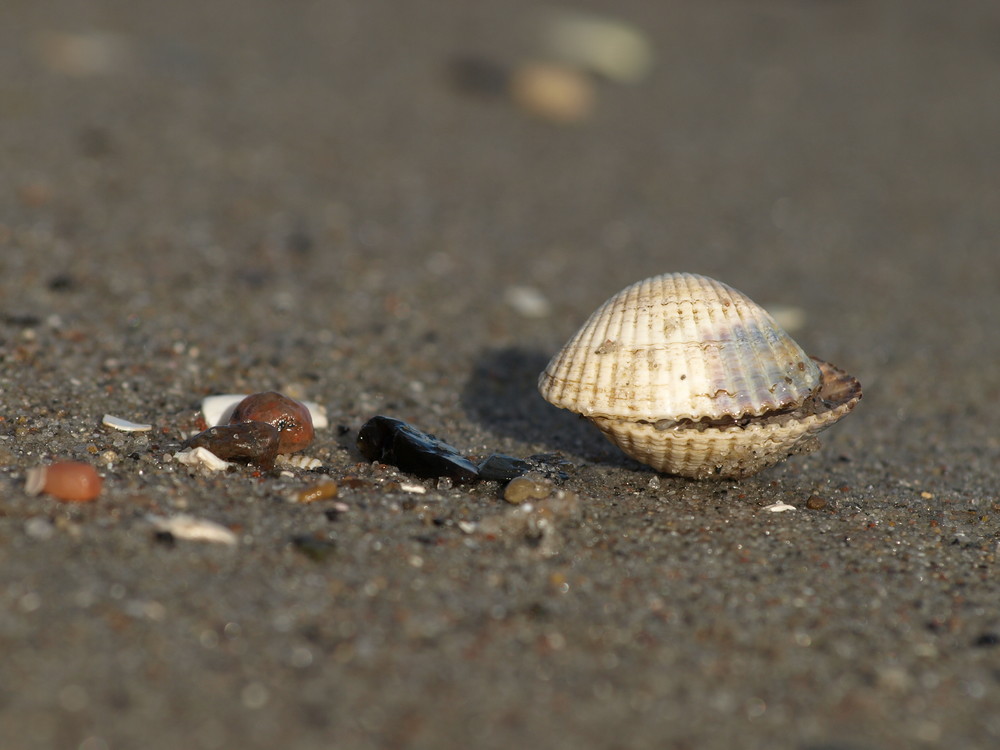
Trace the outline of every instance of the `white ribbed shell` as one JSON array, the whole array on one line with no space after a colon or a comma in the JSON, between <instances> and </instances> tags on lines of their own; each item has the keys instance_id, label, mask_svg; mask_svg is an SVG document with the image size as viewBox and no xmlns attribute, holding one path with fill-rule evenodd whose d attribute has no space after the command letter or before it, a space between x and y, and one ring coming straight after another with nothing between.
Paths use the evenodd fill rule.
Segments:
<instances>
[{"instance_id":1,"label":"white ribbed shell","mask_svg":"<svg viewBox=\"0 0 1000 750\"><path fill-rule=\"evenodd\" d=\"M813 436L848 414L863 396L857 379L828 363L808 357L764 310L740 293L713 279L690 274L667 274L634 284L608 300L551 361L539 379L539 390L549 402L587 417L627 454L661 472L696 478L750 476L794 453L807 452L818 443Z\"/></svg>"},{"instance_id":2,"label":"white ribbed shell","mask_svg":"<svg viewBox=\"0 0 1000 750\"><path fill-rule=\"evenodd\" d=\"M538 381L541 394L553 404L589 417L650 421L756 416L803 403L820 385L820 369L765 310L731 287L701 275L678 273L658 276L633 284L605 302L548 365Z\"/></svg>"}]
</instances>

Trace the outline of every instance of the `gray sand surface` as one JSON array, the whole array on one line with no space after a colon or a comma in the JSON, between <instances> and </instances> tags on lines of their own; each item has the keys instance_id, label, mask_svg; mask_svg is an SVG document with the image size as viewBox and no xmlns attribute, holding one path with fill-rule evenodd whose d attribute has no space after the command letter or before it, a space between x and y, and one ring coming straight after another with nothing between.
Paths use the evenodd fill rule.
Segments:
<instances>
[{"instance_id":1,"label":"gray sand surface","mask_svg":"<svg viewBox=\"0 0 1000 750\"><path fill-rule=\"evenodd\" d=\"M1000 6L993 0L795 0L587 3L641 28L657 53L654 69L634 86L598 81L594 114L573 126L542 122L503 98L457 91L447 64L461 55L512 65L535 54L532 4L513 0L94 2L8 0L0 12L0 744L0 748L786 748L824 750L1000 747L1000 374ZM823 447L744 481L696 482L658 475L622 455L589 424L544 403L534 388L543 364L601 301L633 281L667 271L703 272L804 319L794 334L806 350L857 374L866 390L858 410L823 436ZM308 451L326 471L204 473L169 461L207 394L273 389L325 404L332 422ZM563 489L579 497L525 521L492 483L451 487L365 462L353 446L359 426L378 412L406 419L473 455L558 453L565 460ZM25 471L61 457L91 461L105 478L99 500L82 506L24 494ZM158 538L146 517L182 514L218 522L237 533L237 545ZM341 485L338 499L296 505L287 498L328 478ZM99 425L105 413L155 424L153 433L123 434ZM519 303L518 287L533 288L547 305Z\"/></svg>"}]
</instances>

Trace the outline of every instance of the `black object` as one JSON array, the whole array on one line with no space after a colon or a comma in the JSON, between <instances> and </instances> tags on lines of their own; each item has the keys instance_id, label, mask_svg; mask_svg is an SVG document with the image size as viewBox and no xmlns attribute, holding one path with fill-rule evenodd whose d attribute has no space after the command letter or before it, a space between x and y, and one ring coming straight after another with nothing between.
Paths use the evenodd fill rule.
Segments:
<instances>
[{"instance_id":1,"label":"black object","mask_svg":"<svg viewBox=\"0 0 1000 750\"><path fill-rule=\"evenodd\" d=\"M403 471L423 478L448 477L460 482L474 481L480 478L477 466L451 446L399 419L379 415L372 418L360 429L357 440L357 448L366 459L396 466Z\"/></svg>"},{"instance_id":2,"label":"black object","mask_svg":"<svg viewBox=\"0 0 1000 750\"><path fill-rule=\"evenodd\" d=\"M488 481L508 482L536 468L536 465L526 460L503 454L494 453L489 456L479 463L478 467L480 479Z\"/></svg>"}]
</instances>

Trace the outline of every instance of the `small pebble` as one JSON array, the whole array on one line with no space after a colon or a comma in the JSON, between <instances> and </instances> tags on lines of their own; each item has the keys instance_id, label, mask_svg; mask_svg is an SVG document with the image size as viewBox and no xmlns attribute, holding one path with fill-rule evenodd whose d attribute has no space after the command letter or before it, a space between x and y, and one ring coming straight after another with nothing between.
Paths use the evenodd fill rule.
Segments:
<instances>
[{"instance_id":1,"label":"small pebble","mask_svg":"<svg viewBox=\"0 0 1000 750\"><path fill-rule=\"evenodd\" d=\"M279 451L280 435L277 427L262 421L253 421L223 426L211 427L187 440L183 443L182 448L205 448L217 457L225 461L238 461L252 463L267 471L273 468Z\"/></svg>"},{"instance_id":2,"label":"small pebble","mask_svg":"<svg viewBox=\"0 0 1000 750\"><path fill-rule=\"evenodd\" d=\"M292 538L291 542L294 549L309 558L315 561L323 561L332 555L336 550L336 543L331 540L320 539L313 536L304 535L300 535Z\"/></svg>"},{"instance_id":3,"label":"small pebble","mask_svg":"<svg viewBox=\"0 0 1000 750\"><path fill-rule=\"evenodd\" d=\"M236 406L230 418L230 425L251 422L262 422L274 426L280 433L278 453L294 453L302 450L310 445L314 437L314 429L309 409L302 403L273 391L249 395Z\"/></svg>"},{"instance_id":4,"label":"small pebble","mask_svg":"<svg viewBox=\"0 0 1000 750\"><path fill-rule=\"evenodd\" d=\"M201 410L207 426L215 426L228 424L233 412L238 404L247 398L248 394L218 394L205 397L201 403ZM310 413L314 430L325 429L329 424L325 407L315 402L309 401L302 401L303 405L307 407Z\"/></svg>"},{"instance_id":5,"label":"small pebble","mask_svg":"<svg viewBox=\"0 0 1000 750\"><path fill-rule=\"evenodd\" d=\"M541 291L535 287L523 285L514 285L507 287L504 293L505 301L512 309L523 317L538 319L548 317L552 311L551 304Z\"/></svg>"},{"instance_id":6,"label":"small pebble","mask_svg":"<svg viewBox=\"0 0 1000 750\"><path fill-rule=\"evenodd\" d=\"M515 505L523 503L529 500L539 500L547 498L552 493L553 487L552 483L547 480L534 480L523 476L512 480L504 490L504 500Z\"/></svg>"},{"instance_id":7,"label":"small pebble","mask_svg":"<svg viewBox=\"0 0 1000 750\"><path fill-rule=\"evenodd\" d=\"M817 495L811 495L806 502L806 507L811 510L821 510L827 507L827 501L823 498Z\"/></svg>"},{"instance_id":8,"label":"small pebble","mask_svg":"<svg viewBox=\"0 0 1000 750\"><path fill-rule=\"evenodd\" d=\"M48 519L37 517L28 520L24 526L25 533L30 537L37 540L42 541L50 539L55 534L55 527Z\"/></svg>"},{"instance_id":9,"label":"small pebble","mask_svg":"<svg viewBox=\"0 0 1000 750\"><path fill-rule=\"evenodd\" d=\"M503 65L481 57L462 56L452 59L448 64L448 73L452 83L456 89L463 93L487 96L501 96L506 91L509 78L509 73Z\"/></svg>"},{"instance_id":10,"label":"small pebble","mask_svg":"<svg viewBox=\"0 0 1000 750\"><path fill-rule=\"evenodd\" d=\"M334 481L326 481L305 489L296 494L295 499L296 503L310 503L335 498L339 492L339 486Z\"/></svg>"},{"instance_id":11,"label":"small pebble","mask_svg":"<svg viewBox=\"0 0 1000 750\"><path fill-rule=\"evenodd\" d=\"M547 121L559 124L571 124L579 122L590 116L594 108L596 98L593 85L584 74L572 68L552 63L529 63L517 67L511 76L509 87L511 99L526 112Z\"/></svg>"},{"instance_id":12,"label":"small pebble","mask_svg":"<svg viewBox=\"0 0 1000 750\"><path fill-rule=\"evenodd\" d=\"M395 466L403 471L424 478L447 477L460 482L473 481L479 478L478 468L453 447L401 420L381 415L372 418L362 426L357 439L357 448L368 461L378 461Z\"/></svg>"},{"instance_id":13,"label":"small pebble","mask_svg":"<svg viewBox=\"0 0 1000 750\"><path fill-rule=\"evenodd\" d=\"M103 482L92 465L82 462L64 461L45 466L35 467L27 471L25 491L30 497L43 492L59 500L67 502L88 502L96 499L100 493Z\"/></svg>"}]
</instances>

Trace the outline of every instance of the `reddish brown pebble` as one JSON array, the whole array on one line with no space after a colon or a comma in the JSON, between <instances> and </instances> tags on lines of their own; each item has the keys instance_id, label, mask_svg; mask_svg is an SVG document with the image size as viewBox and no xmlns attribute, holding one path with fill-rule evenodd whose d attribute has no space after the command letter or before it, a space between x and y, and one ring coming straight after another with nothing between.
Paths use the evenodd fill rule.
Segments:
<instances>
[{"instance_id":1,"label":"reddish brown pebble","mask_svg":"<svg viewBox=\"0 0 1000 750\"><path fill-rule=\"evenodd\" d=\"M337 483L330 481L326 481L300 491L296 496L297 503L311 503L337 497L339 489Z\"/></svg>"},{"instance_id":2,"label":"reddish brown pebble","mask_svg":"<svg viewBox=\"0 0 1000 750\"><path fill-rule=\"evenodd\" d=\"M806 502L806 507L811 510L821 510L827 507L827 501L823 498L814 494L808 498Z\"/></svg>"},{"instance_id":3,"label":"reddish brown pebble","mask_svg":"<svg viewBox=\"0 0 1000 750\"><path fill-rule=\"evenodd\" d=\"M30 469L27 473L26 484L26 491L30 496L44 493L64 502L89 502L95 499L101 491L102 480L92 465L81 462L64 461L47 466L41 466Z\"/></svg>"},{"instance_id":4,"label":"reddish brown pebble","mask_svg":"<svg viewBox=\"0 0 1000 750\"><path fill-rule=\"evenodd\" d=\"M276 392L271 391L249 395L234 408L229 424L257 421L273 425L280 433L278 451L283 454L298 452L306 448L313 441L314 433L311 415L307 407L303 404Z\"/></svg>"}]
</instances>

